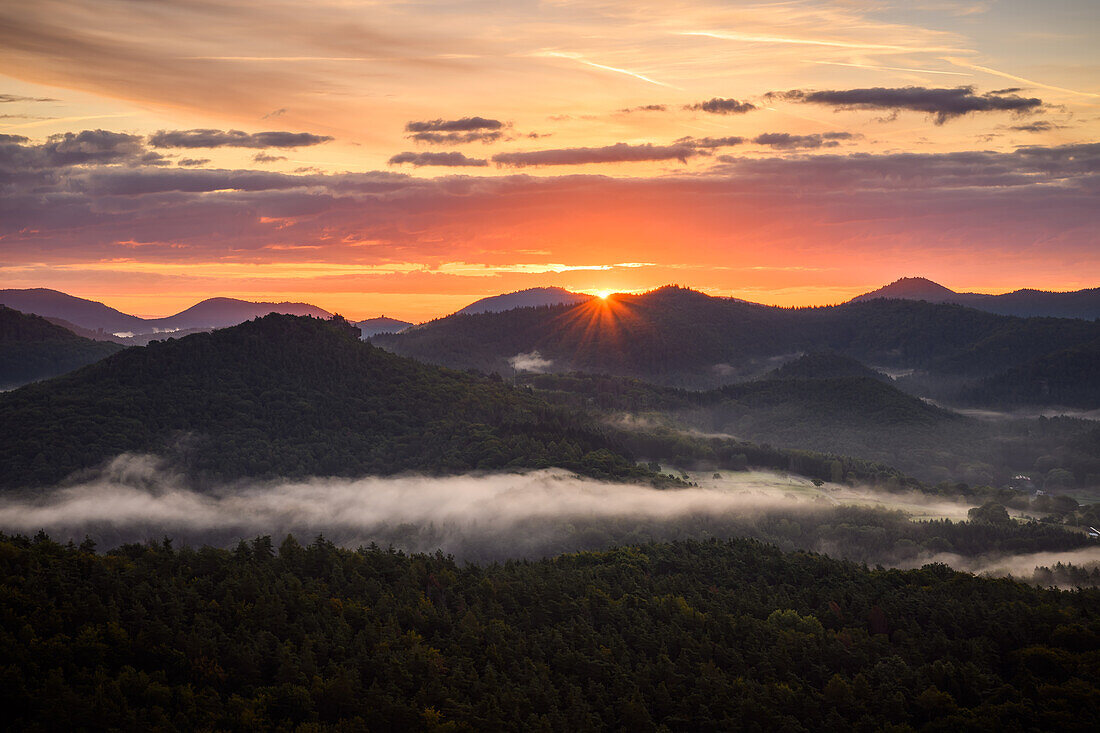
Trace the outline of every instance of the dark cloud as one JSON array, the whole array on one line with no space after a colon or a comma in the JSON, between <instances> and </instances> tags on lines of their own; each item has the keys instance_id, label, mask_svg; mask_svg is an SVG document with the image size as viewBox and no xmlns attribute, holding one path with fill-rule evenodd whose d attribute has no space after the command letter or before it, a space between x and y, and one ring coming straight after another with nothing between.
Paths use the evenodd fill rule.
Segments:
<instances>
[{"instance_id":1,"label":"dark cloud","mask_svg":"<svg viewBox=\"0 0 1100 733\"><path fill-rule=\"evenodd\" d=\"M16 135L0 135L0 168L10 168L20 167L26 170L51 169L82 165L127 163L132 164L154 164L163 157L155 153L151 155L144 149L139 136L100 130L86 130L79 133L68 133L52 135L44 143L36 145L26 145L28 138Z\"/></svg>"},{"instance_id":2,"label":"dark cloud","mask_svg":"<svg viewBox=\"0 0 1100 733\"><path fill-rule=\"evenodd\" d=\"M622 114L626 114L638 112L663 112L667 110L667 105L661 104L651 104L649 105L644 105L621 109L617 111Z\"/></svg>"},{"instance_id":3,"label":"dark cloud","mask_svg":"<svg viewBox=\"0 0 1100 733\"><path fill-rule=\"evenodd\" d=\"M735 99L729 98L713 98L707 101L690 105L686 105L684 109L702 111L714 114L743 114L757 109L756 106L748 102L741 102Z\"/></svg>"},{"instance_id":4,"label":"dark cloud","mask_svg":"<svg viewBox=\"0 0 1100 733\"><path fill-rule=\"evenodd\" d=\"M734 146L745 143L745 138L737 136L728 136L717 138L708 137L702 138L685 137L674 141L678 144L689 144L699 148L704 148L709 149Z\"/></svg>"},{"instance_id":5,"label":"dark cloud","mask_svg":"<svg viewBox=\"0 0 1100 733\"><path fill-rule=\"evenodd\" d=\"M481 142L487 144L495 142L501 139L503 134L500 130L492 131L448 132L419 132L408 135L406 137L417 142L431 144L463 144L475 142Z\"/></svg>"},{"instance_id":6,"label":"dark cloud","mask_svg":"<svg viewBox=\"0 0 1100 733\"><path fill-rule=\"evenodd\" d=\"M177 165L181 167L200 167L210 162L210 159L194 159L186 158L177 161Z\"/></svg>"},{"instance_id":7,"label":"dark cloud","mask_svg":"<svg viewBox=\"0 0 1100 733\"><path fill-rule=\"evenodd\" d=\"M824 147L837 147L840 140L852 139L857 136L847 132L828 132L819 134L795 135L784 133L766 133L753 138L752 142L760 145L764 145L778 149L814 149Z\"/></svg>"},{"instance_id":8,"label":"dark cloud","mask_svg":"<svg viewBox=\"0 0 1100 733\"><path fill-rule=\"evenodd\" d=\"M163 148L205 148L228 147L253 148L291 148L316 145L333 140L330 136L315 135L310 133L296 133L281 131L272 131L256 133L247 133L239 130L191 129L193 130L159 131L149 137L149 144L154 147Z\"/></svg>"},{"instance_id":9,"label":"dark cloud","mask_svg":"<svg viewBox=\"0 0 1100 733\"><path fill-rule=\"evenodd\" d=\"M284 156L279 156L267 154L266 152L260 152L253 156L252 161L259 163L269 163L288 159Z\"/></svg>"},{"instance_id":10,"label":"dark cloud","mask_svg":"<svg viewBox=\"0 0 1100 733\"><path fill-rule=\"evenodd\" d=\"M44 98L32 97L8 94L0 94L0 103L33 102L57 102L61 100L51 98Z\"/></svg>"},{"instance_id":11,"label":"dark cloud","mask_svg":"<svg viewBox=\"0 0 1100 733\"><path fill-rule=\"evenodd\" d=\"M263 115L261 119L269 119L281 116L287 112L287 108L278 108L268 113Z\"/></svg>"},{"instance_id":12,"label":"dark cloud","mask_svg":"<svg viewBox=\"0 0 1100 733\"><path fill-rule=\"evenodd\" d=\"M388 161L388 165L410 164L416 167L425 166L470 167L483 167L488 165L487 160L470 158L459 152L403 152L391 157Z\"/></svg>"},{"instance_id":13,"label":"dark cloud","mask_svg":"<svg viewBox=\"0 0 1100 733\"><path fill-rule=\"evenodd\" d=\"M765 98L812 104L826 105L845 110L861 109L904 110L923 112L932 115L936 125L944 124L948 120L974 112L1007 111L1018 113L1033 112L1042 106L1042 99L1021 97L1014 93L1019 89L1006 89L979 95L974 93L973 85L954 88L931 88L919 87L885 88L880 87L844 90L827 90L817 91L793 90L782 92L769 92Z\"/></svg>"},{"instance_id":14,"label":"dark cloud","mask_svg":"<svg viewBox=\"0 0 1100 733\"><path fill-rule=\"evenodd\" d=\"M492 156L492 161L499 166L512 167L519 167L549 165L576 165L598 163L676 160L686 164L688 158L707 154L697 149L694 144L683 143L668 145L656 145L649 143L637 145L619 143L609 146L597 147L553 149L524 152L503 153Z\"/></svg>"},{"instance_id":15,"label":"dark cloud","mask_svg":"<svg viewBox=\"0 0 1100 733\"><path fill-rule=\"evenodd\" d=\"M1040 120L1032 123L1007 127L1009 130L1034 133L1045 132L1057 129L1064 129L1065 126L1055 124L1049 121Z\"/></svg>"},{"instance_id":16,"label":"dark cloud","mask_svg":"<svg viewBox=\"0 0 1100 733\"><path fill-rule=\"evenodd\" d=\"M142 165L147 165L160 166L169 165L171 161L166 156L154 151L144 152L138 159L138 162Z\"/></svg>"},{"instance_id":17,"label":"dark cloud","mask_svg":"<svg viewBox=\"0 0 1100 733\"><path fill-rule=\"evenodd\" d=\"M475 116L452 120L437 119L426 121L411 121L406 124L405 131L410 133L429 132L465 132L489 130L501 130L505 125L500 120L490 119Z\"/></svg>"}]
</instances>

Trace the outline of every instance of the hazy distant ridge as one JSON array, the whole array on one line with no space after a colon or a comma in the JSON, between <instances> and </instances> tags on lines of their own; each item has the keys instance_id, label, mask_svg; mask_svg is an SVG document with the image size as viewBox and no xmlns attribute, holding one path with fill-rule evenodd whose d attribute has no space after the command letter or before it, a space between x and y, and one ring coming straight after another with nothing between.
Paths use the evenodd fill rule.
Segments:
<instances>
[{"instance_id":1,"label":"hazy distant ridge","mask_svg":"<svg viewBox=\"0 0 1100 733\"><path fill-rule=\"evenodd\" d=\"M454 314L475 314L489 312L502 312L517 308L562 305L572 305L590 300L593 296L579 293L575 293L559 287L538 287L510 293L483 298L459 310Z\"/></svg>"},{"instance_id":2,"label":"hazy distant ridge","mask_svg":"<svg viewBox=\"0 0 1100 733\"><path fill-rule=\"evenodd\" d=\"M55 290L39 288L22 290L16 289L0 290L0 303L25 313L31 313L49 319L59 319L79 328L92 332L98 337L119 333L143 334L221 328L235 325L273 312L291 315L307 315L319 318L329 318L334 314L310 304L293 302L253 302L224 297L215 297L204 300L172 316L148 319L124 313L96 301L80 298Z\"/></svg>"},{"instance_id":3,"label":"hazy distant ridge","mask_svg":"<svg viewBox=\"0 0 1100 733\"><path fill-rule=\"evenodd\" d=\"M1008 293L996 295L973 293L958 293L923 277L908 277L852 299L855 302L881 298L923 300L934 303L949 303L958 304L997 314L1024 317L1042 316L1046 317L1079 318L1089 320L1100 318L1100 287L1068 292L1052 292L1030 289L1023 289Z\"/></svg>"}]
</instances>

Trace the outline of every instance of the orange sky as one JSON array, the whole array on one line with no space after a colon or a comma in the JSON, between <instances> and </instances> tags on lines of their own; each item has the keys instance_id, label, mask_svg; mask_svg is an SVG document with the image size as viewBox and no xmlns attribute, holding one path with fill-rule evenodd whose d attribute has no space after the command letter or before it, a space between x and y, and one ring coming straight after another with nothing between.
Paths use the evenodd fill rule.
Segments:
<instances>
[{"instance_id":1,"label":"orange sky","mask_svg":"<svg viewBox=\"0 0 1100 733\"><path fill-rule=\"evenodd\" d=\"M356 319L383 314L419 322L487 295L547 284L578 290L642 290L670 283L782 306L839 302L902 276L922 275L961 291L1000 292L1026 287L1063 290L1100 286L1100 144L1100 62L1095 52L1100 13L1096 2L940 1L649 2L645 0L400 3L368 0L270 1L9 0L0 14L0 287L51 287L143 315L168 315L212 295L310 302Z\"/></svg>"}]
</instances>

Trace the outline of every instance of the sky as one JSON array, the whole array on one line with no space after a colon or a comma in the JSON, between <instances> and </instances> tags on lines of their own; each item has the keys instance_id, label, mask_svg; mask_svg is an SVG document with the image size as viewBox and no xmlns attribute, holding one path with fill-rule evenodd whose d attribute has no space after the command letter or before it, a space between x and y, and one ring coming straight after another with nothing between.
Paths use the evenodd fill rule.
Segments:
<instances>
[{"instance_id":1,"label":"sky","mask_svg":"<svg viewBox=\"0 0 1100 733\"><path fill-rule=\"evenodd\" d=\"M903 276L926 276L958 291L1069 290L1100 286L1100 8L1096 0L861 0L765 2L650 0L544 0L388 2L384 0L6 0L0 6L0 288L50 287L144 316L167 316L209 296L308 302L355 319L384 315L422 322L488 295L550 284L580 291L640 291L675 282L712 294L786 306L837 303Z\"/></svg>"}]
</instances>

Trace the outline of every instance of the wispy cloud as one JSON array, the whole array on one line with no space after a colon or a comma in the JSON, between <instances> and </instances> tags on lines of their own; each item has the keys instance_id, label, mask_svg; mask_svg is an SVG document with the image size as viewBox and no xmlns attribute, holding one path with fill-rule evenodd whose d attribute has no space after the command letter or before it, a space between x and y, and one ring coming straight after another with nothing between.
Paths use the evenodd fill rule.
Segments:
<instances>
[{"instance_id":1,"label":"wispy cloud","mask_svg":"<svg viewBox=\"0 0 1100 733\"><path fill-rule=\"evenodd\" d=\"M944 57L944 60L963 68L967 68L1012 80L1033 87L1043 88L1076 95L1096 98L1100 97L1098 93L1080 91L1047 84L972 63L965 59L954 57Z\"/></svg>"},{"instance_id":2,"label":"wispy cloud","mask_svg":"<svg viewBox=\"0 0 1100 733\"><path fill-rule=\"evenodd\" d=\"M836 62L816 60L810 60L809 63L825 65L881 70L908 72L924 74L963 76L972 76L972 74L961 72L934 70L910 67L900 67L840 62Z\"/></svg>"},{"instance_id":3,"label":"wispy cloud","mask_svg":"<svg viewBox=\"0 0 1100 733\"><path fill-rule=\"evenodd\" d=\"M646 75L626 69L602 64L591 61L576 53L567 52L545 51L533 53L532 56L568 59L587 66L603 70L626 75L640 80L647 83L663 87L674 88L673 85L658 81Z\"/></svg>"},{"instance_id":4,"label":"wispy cloud","mask_svg":"<svg viewBox=\"0 0 1100 733\"><path fill-rule=\"evenodd\" d=\"M867 50L903 52L950 52L958 49L931 47L919 47L846 40L836 40L792 37L764 34L745 33L725 31L700 30L681 32L681 35L710 37L717 39L753 43L772 43L805 45Z\"/></svg>"}]
</instances>

